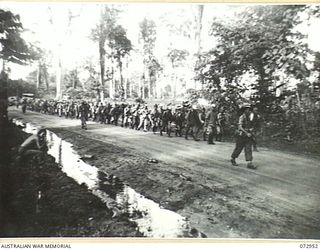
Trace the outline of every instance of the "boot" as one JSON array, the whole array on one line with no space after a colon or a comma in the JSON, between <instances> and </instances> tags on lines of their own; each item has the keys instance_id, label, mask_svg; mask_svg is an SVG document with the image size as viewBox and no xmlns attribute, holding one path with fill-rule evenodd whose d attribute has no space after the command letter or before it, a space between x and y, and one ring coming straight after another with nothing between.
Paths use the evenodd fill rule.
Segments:
<instances>
[{"instance_id":1,"label":"boot","mask_svg":"<svg viewBox=\"0 0 320 250\"><path fill-rule=\"evenodd\" d=\"M234 166L238 166L238 165L233 157L231 160L232 165Z\"/></svg>"},{"instance_id":2,"label":"boot","mask_svg":"<svg viewBox=\"0 0 320 250\"><path fill-rule=\"evenodd\" d=\"M215 143L213 141L213 135L211 134L209 134L208 139L208 144L214 145Z\"/></svg>"},{"instance_id":3,"label":"boot","mask_svg":"<svg viewBox=\"0 0 320 250\"><path fill-rule=\"evenodd\" d=\"M256 169L257 167L255 165L254 166L252 162L248 162L247 167L247 168L252 169Z\"/></svg>"}]
</instances>

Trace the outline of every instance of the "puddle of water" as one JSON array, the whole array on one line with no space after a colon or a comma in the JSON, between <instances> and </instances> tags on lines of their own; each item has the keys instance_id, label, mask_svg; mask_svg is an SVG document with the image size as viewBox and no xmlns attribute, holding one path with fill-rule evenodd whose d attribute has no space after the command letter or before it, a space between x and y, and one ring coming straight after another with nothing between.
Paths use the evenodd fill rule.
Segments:
<instances>
[{"instance_id":1,"label":"puddle of water","mask_svg":"<svg viewBox=\"0 0 320 250\"><path fill-rule=\"evenodd\" d=\"M163 209L160 205L138 193L130 187L122 182L115 176L109 175L86 163L82 160L80 155L75 152L71 143L65 141L52 132L47 129L47 134L48 154L54 157L56 162L61 166L63 172L74 179L79 184L85 184L92 193L98 197L114 212L114 216L122 215L126 215L129 219L137 224L137 229L147 237L166 238L189 237L206 237L195 229L190 227L188 220L180 215L167 209ZM12 122L21 127L26 133L36 134L40 127L38 127L14 118Z\"/></svg>"}]
</instances>

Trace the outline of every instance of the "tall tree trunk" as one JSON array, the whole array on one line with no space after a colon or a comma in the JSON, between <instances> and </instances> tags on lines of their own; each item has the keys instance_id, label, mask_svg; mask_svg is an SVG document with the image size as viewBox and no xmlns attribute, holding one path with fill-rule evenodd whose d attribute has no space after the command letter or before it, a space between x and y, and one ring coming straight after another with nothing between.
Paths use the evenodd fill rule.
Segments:
<instances>
[{"instance_id":1,"label":"tall tree trunk","mask_svg":"<svg viewBox=\"0 0 320 250\"><path fill-rule=\"evenodd\" d=\"M128 87L129 89L129 94L131 97L131 90L129 78L129 73L128 60L128 56L125 57L126 62L125 67L126 65L125 76L125 99L129 98L128 97Z\"/></svg>"},{"instance_id":2,"label":"tall tree trunk","mask_svg":"<svg viewBox=\"0 0 320 250\"><path fill-rule=\"evenodd\" d=\"M177 94L177 78L178 78L176 74L175 73L174 82L174 98L176 98Z\"/></svg>"},{"instance_id":3,"label":"tall tree trunk","mask_svg":"<svg viewBox=\"0 0 320 250\"><path fill-rule=\"evenodd\" d=\"M141 86L142 84L141 89L141 98L144 99L145 99L145 75L143 75L142 81Z\"/></svg>"},{"instance_id":4,"label":"tall tree trunk","mask_svg":"<svg viewBox=\"0 0 320 250\"><path fill-rule=\"evenodd\" d=\"M49 84L48 73L46 65L44 65L44 75L46 86L46 90L49 91Z\"/></svg>"},{"instance_id":5,"label":"tall tree trunk","mask_svg":"<svg viewBox=\"0 0 320 250\"><path fill-rule=\"evenodd\" d=\"M74 72L72 81L73 85L72 83L73 87L72 85L73 89L75 89L77 88L77 78L78 72L77 74L77 69L75 69Z\"/></svg>"},{"instance_id":6,"label":"tall tree trunk","mask_svg":"<svg viewBox=\"0 0 320 250\"><path fill-rule=\"evenodd\" d=\"M197 28L195 33L196 47L197 49L197 53L198 55L201 51L201 39L202 23L202 19L203 15L204 5L198 5L197 8L197 14L196 18Z\"/></svg>"},{"instance_id":7,"label":"tall tree trunk","mask_svg":"<svg viewBox=\"0 0 320 250\"><path fill-rule=\"evenodd\" d=\"M61 99L61 87L62 73L61 62L60 55L57 61L56 70L56 99Z\"/></svg>"},{"instance_id":8,"label":"tall tree trunk","mask_svg":"<svg viewBox=\"0 0 320 250\"><path fill-rule=\"evenodd\" d=\"M75 89L75 76L73 74L72 79L72 88Z\"/></svg>"},{"instance_id":9,"label":"tall tree trunk","mask_svg":"<svg viewBox=\"0 0 320 250\"><path fill-rule=\"evenodd\" d=\"M114 72L113 59L111 62L112 67L111 65L111 76L112 78L110 84L111 82L110 91L110 98L113 99L114 99L115 91L115 81Z\"/></svg>"},{"instance_id":10,"label":"tall tree trunk","mask_svg":"<svg viewBox=\"0 0 320 250\"><path fill-rule=\"evenodd\" d=\"M40 85L41 79L41 64L39 60L37 70L37 74L36 89L38 90Z\"/></svg>"},{"instance_id":11,"label":"tall tree trunk","mask_svg":"<svg viewBox=\"0 0 320 250\"><path fill-rule=\"evenodd\" d=\"M151 73L150 70L148 76L149 74L149 81L148 94L148 98L151 99L152 95L151 97L152 89L152 82L151 77L152 79L151 74Z\"/></svg>"},{"instance_id":12,"label":"tall tree trunk","mask_svg":"<svg viewBox=\"0 0 320 250\"><path fill-rule=\"evenodd\" d=\"M99 43L99 47L100 65L100 73L101 87L100 98L103 103L104 100L104 92L105 74L105 49L104 47L105 41L104 37L100 37Z\"/></svg>"},{"instance_id":13,"label":"tall tree trunk","mask_svg":"<svg viewBox=\"0 0 320 250\"><path fill-rule=\"evenodd\" d=\"M157 96L157 92L156 87L157 89L157 83L156 85L157 80L155 76L153 83L153 96L156 100Z\"/></svg>"},{"instance_id":14,"label":"tall tree trunk","mask_svg":"<svg viewBox=\"0 0 320 250\"><path fill-rule=\"evenodd\" d=\"M143 80L143 76L139 78L141 79L140 80L138 86L138 97L141 98L142 98L142 92Z\"/></svg>"},{"instance_id":15,"label":"tall tree trunk","mask_svg":"<svg viewBox=\"0 0 320 250\"><path fill-rule=\"evenodd\" d=\"M176 96L176 79L175 68L173 60L171 63L172 63L172 72L171 76L172 80L171 78L172 86L171 85L172 92L172 97L175 98Z\"/></svg>"},{"instance_id":16,"label":"tall tree trunk","mask_svg":"<svg viewBox=\"0 0 320 250\"><path fill-rule=\"evenodd\" d=\"M104 32L103 25L104 8L101 5L100 10L100 20L99 43L99 52L100 70L101 85L100 92L100 101L104 102L104 93L105 75L105 57L106 53L105 48L106 36Z\"/></svg>"},{"instance_id":17,"label":"tall tree trunk","mask_svg":"<svg viewBox=\"0 0 320 250\"><path fill-rule=\"evenodd\" d=\"M194 52L197 56L195 57L194 58L194 65L195 65L198 58L196 57L201 53L201 40L202 24L202 20L204 8L204 5L197 5L196 8L197 8L196 13L196 22L195 39L195 50ZM194 81L195 86L194 84L195 89L198 89L197 82L195 79Z\"/></svg>"},{"instance_id":18,"label":"tall tree trunk","mask_svg":"<svg viewBox=\"0 0 320 250\"><path fill-rule=\"evenodd\" d=\"M133 83L132 85L130 81L128 78L129 92L129 98L133 98L132 97Z\"/></svg>"},{"instance_id":19,"label":"tall tree trunk","mask_svg":"<svg viewBox=\"0 0 320 250\"><path fill-rule=\"evenodd\" d=\"M125 98L124 97L124 84L122 72L122 62L120 58L118 61L119 68L120 80L121 95L121 99Z\"/></svg>"}]
</instances>

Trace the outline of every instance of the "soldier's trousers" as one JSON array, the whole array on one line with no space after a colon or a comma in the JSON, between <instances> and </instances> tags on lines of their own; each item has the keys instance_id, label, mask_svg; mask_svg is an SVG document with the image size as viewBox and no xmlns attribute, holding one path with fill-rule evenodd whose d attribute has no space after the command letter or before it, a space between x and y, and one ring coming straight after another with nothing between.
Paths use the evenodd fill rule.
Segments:
<instances>
[{"instance_id":1,"label":"soldier's trousers","mask_svg":"<svg viewBox=\"0 0 320 250\"><path fill-rule=\"evenodd\" d=\"M82 128L86 128L86 117L85 116L81 116L81 126Z\"/></svg>"},{"instance_id":2,"label":"soldier's trousers","mask_svg":"<svg viewBox=\"0 0 320 250\"><path fill-rule=\"evenodd\" d=\"M206 133L204 134L208 133L208 144L212 144L213 142L214 135L215 129L214 131L214 126L208 126L207 129L206 128L204 133Z\"/></svg>"},{"instance_id":3,"label":"soldier's trousers","mask_svg":"<svg viewBox=\"0 0 320 250\"><path fill-rule=\"evenodd\" d=\"M182 123L177 123L176 125L176 129L175 134L176 136L180 136L181 138L182 134Z\"/></svg>"},{"instance_id":4,"label":"soldier's trousers","mask_svg":"<svg viewBox=\"0 0 320 250\"><path fill-rule=\"evenodd\" d=\"M200 126L192 125L188 125L187 124L186 129L185 139L188 139L188 137L190 129L192 129L192 136L194 140L198 140L198 135L200 130Z\"/></svg>"},{"instance_id":5,"label":"soldier's trousers","mask_svg":"<svg viewBox=\"0 0 320 250\"><path fill-rule=\"evenodd\" d=\"M248 161L252 161L253 157L252 156L252 138L251 138L244 136L237 136L236 141L236 145L234 150L231 156L232 159L236 159L239 156L243 149L244 147L245 155L245 160Z\"/></svg>"},{"instance_id":6,"label":"soldier's trousers","mask_svg":"<svg viewBox=\"0 0 320 250\"><path fill-rule=\"evenodd\" d=\"M216 127L216 141L222 141L223 130L222 126L218 125Z\"/></svg>"},{"instance_id":7,"label":"soldier's trousers","mask_svg":"<svg viewBox=\"0 0 320 250\"><path fill-rule=\"evenodd\" d=\"M163 122L161 127L160 130L160 134L161 136L163 132L167 132L167 133L170 138L171 134L171 129L170 122L165 122L167 121Z\"/></svg>"}]
</instances>

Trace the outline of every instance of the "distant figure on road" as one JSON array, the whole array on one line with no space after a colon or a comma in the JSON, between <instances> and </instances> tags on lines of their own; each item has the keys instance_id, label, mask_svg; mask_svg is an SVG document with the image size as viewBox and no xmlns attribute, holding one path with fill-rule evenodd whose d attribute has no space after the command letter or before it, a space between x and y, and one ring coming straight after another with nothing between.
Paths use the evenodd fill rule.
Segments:
<instances>
[{"instance_id":1,"label":"distant figure on road","mask_svg":"<svg viewBox=\"0 0 320 250\"><path fill-rule=\"evenodd\" d=\"M207 143L210 144L214 145L215 143L213 141L214 136L215 132L216 116L215 109L215 105L212 105L210 108L210 109L206 116L205 123L205 133L209 134L208 135L208 138Z\"/></svg>"},{"instance_id":2,"label":"distant figure on road","mask_svg":"<svg viewBox=\"0 0 320 250\"><path fill-rule=\"evenodd\" d=\"M202 135L204 142L206 139L206 132L205 125L206 113L206 109L203 107L199 112L199 119L201 123L200 130L202 130Z\"/></svg>"},{"instance_id":3,"label":"distant figure on road","mask_svg":"<svg viewBox=\"0 0 320 250\"><path fill-rule=\"evenodd\" d=\"M166 132L169 138L170 136L171 138L171 122L173 121L173 117L170 104L169 106L168 104L166 111L165 109L162 116L162 125L160 129L160 134L162 137L164 131L165 132Z\"/></svg>"},{"instance_id":4,"label":"distant figure on road","mask_svg":"<svg viewBox=\"0 0 320 250\"><path fill-rule=\"evenodd\" d=\"M80 104L79 110L81 118L81 128L86 130L87 128L87 126L86 121L88 120L88 116L90 108L86 101L82 101L81 106Z\"/></svg>"},{"instance_id":5,"label":"distant figure on road","mask_svg":"<svg viewBox=\"0 0 320 250\"><path fill-rule=\"evenodd\" d=\"M239 164L237 164L235 159L239 156L243 149L244 147L245 153L245 159L248 163L247 162L247 167L251 169L256 169L256 165L255 167L252 162L253 158L252 153L252 142L253 144L252 136L253 136L252 132L252 128L250 120L250 112L251 106L248 104L246 104L241 107L241 111L244 113L239 117L238 129L236 139L236 145L234 150L231 156L231 161L232 165L236 166Z\"/></svg>"},{"instance_id":6,"label":"distant figure on road","mask_svg":"<svg viewBox=\"0 0 320 250\"><path fill-rule=\"evenodd\" d=\"M27 100L24 98L22 101L22 111L24 115L26 112L27 104Z\"/></svg>"},{"instance_id":7,"label":"distant figure on road","mask_svg":"<svg viewBox=\"0 0 320 250\"><path fill-rule=\"evenodd\" d=\"M182 110L182 108L179 104L176 108L174 116L175 121L176 125L176 129L175 134L177 136L182 137L182 131L184 123L185 116Z\"/></svg>"},{"instance_id":8,"label":"distant figure on road","mask_svg":"<svg viewBox=\"0 0 320 250\"><path fill-rule=\"evenodd\" d=\"M219 111L216 118L216 141L222 141L223 133L224 135L225 126L226 116L225 118L224 108L222 107L220 107Z\"/></svg>"},{"instance_id":9,"label":"distant figure on road","mask_svg":"<svg viewBox=\"0 0 320 250\"><path fill-rule=\"evenodd\" d=\"M192 130L192 134L193 138L195 141L199 141L198 134L202 124L199 118L199 114L197 110L197 106L193 104L192 109L190 109L187 115L186 120L187 125L186 126L186 130L185 139L188 139L188 134L191 127Z\"/></svg>"},{"instance_id":10,"label":"distant figure on road","mask_svg":"<svg viewBox=\"0 0 320 250\"><path fill-rule=\"evenodd\" d=\"M19 148L18 153L17 162L21 162L30 156L41 157L43 153L46 153L48 149L47 147L46 134L46 129L43 128L38 131L36 135L32 135L27 138L21 145Z\"/></svg>"},{"instance_id":11,"label":"distant figure on road","mask_svg":"<svg viewBox=\"0 0 320 250\"><path fill-rule=\"evenodd\" d=\"M153 133L157 133L156 132L158 129L159 128L161 129L160 125L161 125L160 119L161 114L158 108L158 105L156 104L155 103L153 111L151 113L151 117L153 121L153 125L152 129Z\"/></svg>"}]
</instances>

